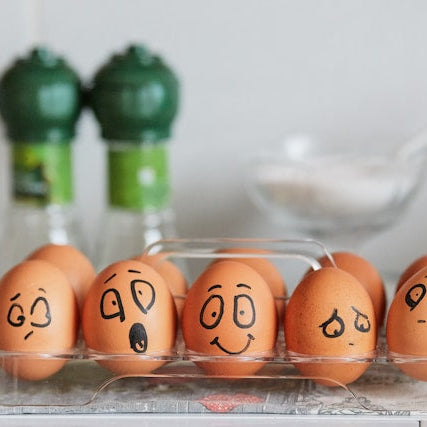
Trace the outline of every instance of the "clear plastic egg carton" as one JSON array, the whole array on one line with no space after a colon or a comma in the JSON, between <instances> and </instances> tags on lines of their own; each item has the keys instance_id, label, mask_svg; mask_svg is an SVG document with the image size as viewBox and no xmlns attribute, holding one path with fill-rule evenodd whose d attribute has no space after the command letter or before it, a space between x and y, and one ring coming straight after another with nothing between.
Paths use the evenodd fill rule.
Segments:
<instances>
[{"instance_id":1,"label":"clear plastic egg carton","mask_svg":"<svg viewBox=\"0 0 427 427\"><path fill-rule=\"evenodd\" d=\"M108 354L87 349L81 336L74 351L60 354L39 354L0 352L1 366L9 365L9 373L0 370L0 414L31 413L193 413L216 412L285 414L359 414L398 415L427 414L427 382L418 381L402 373L398 367L400 363L427 365L427 358L391 354L387 349L384 328L380 330L376 349L368 354L340 357L293 354L286 349L283 324L280 320L277 340L273 350L253 355L210 355L187 350L183 338L182 329L179 324L174 348L164 352L145 354ZM319 257L331 255L321 243L310 240L235 239L160 240L146 249L146 254L167 253L167 260L177 265L185 275L190 286L206 267L217 259L262 258L269 260L280 272L285 281L289 296L309 268L320 269ZM306 363L322 366L332 364L332 370L358 365L369 364L368 369L356 380L346 385L331 378L302 375L295 366ZM34 381L22 380L13 375L13 367L28 362L65 363L60 371L44 380ZM148 362L159 361L164 364L151 372L131 375L114 373L100 365L101 361L126 362ZM248 363L257 367L250 373L221 373L221 365L231 360L242 366ZM260 249L263 253L241 251L237 253L219 252L232 247ZM202 370L203 362L218 366L214 374ZM327 379L334 384L332 388L318 382ZM184 299L185 295L175 295L175 300ZM391 301L393 289L389 289L388 301Z\"/></svg>"}]
</instances>

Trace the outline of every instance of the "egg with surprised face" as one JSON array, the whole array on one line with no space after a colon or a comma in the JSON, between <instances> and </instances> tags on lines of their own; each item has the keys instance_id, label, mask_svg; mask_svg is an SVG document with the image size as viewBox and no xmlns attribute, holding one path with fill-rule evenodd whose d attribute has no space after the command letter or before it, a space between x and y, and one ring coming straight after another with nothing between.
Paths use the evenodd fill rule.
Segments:
<instances>
[{"instance_id":1,"label":"egg with surprised face","mask_svg":"<svg viewBox=\"0 0 427 427\"><path fill-rule=\"evenodd\" d=\"M41 353L62 353L72 349L76 341L78 326L78 309L76 300L73 290L64 273L54 266L44 260L33 260L22 262L11 269L2 277L0 284L0 350L28 353L23 357L18 356L2 358L2 367L9 373L22 379L31 380L38 380L46 378L60 370L66 364L66 359L56 358L48 359L36 354ZM36 353L34 359L29 353Z\"/></svg>"},{"instance_id":2,"label":"egg with surprised face","mask_svg":"<svg viewBox=\"0 0 427 427\"><path fill-rule=\"evenodd\" d=\"M335 363L325 361L309 363L296 361L295 366L301 374L312 379L318 383L329 386L345 385L359 378L370 364L363 361L375 348L377 334L375 314L372 302L365 288L350 274L337 268L325 267L305 276L294 291L290 299L286 310L284 327L287 350L298 355L329 356L339 357L352 356L360 356L362 360L352 364L341 360Z\"/></svg>"},{"instance_id":3,"label":"egg with surprised face","mask_svg":"<svg viewBox=\"0 0 427 427\"><path fill-rule=\"evenodd\" d=\"M153 356L163 355L174 347L176 330L176 312L174 302L167 285L164 280L152 267L135 260L128 260L115 263L109 266L98 275L89 290L83 307L82 328L85 341L88 347L103 353L131 355L124 360L98 360L99 364L114 372L121 374L142 374L150 372L163 364L163 360L154 360Z\"/></svg>"},{"instance_id":4,"label":"egg with surprised face","mask_svg":"<svg viewBox=\"0 0 427 427\"><path fill-rule=\"evenodd\" d=\"M227 376L237 376L253 374L262 367L264 363L260 361L246 360L256 356L267 355L274 348L277 335L277 316L274 299L267 283L254 269L242 263L231 261L220 261L212 264L201 274L190 288L184 306L182 316L182 330L187 349L198 354L214 356L220 356L212 361L200 361L196 362L204 371L212 375Z\"/></svg>"},{"instance_id":5,"label":"egg with surprised face","mask_svg":"<svg viewBox=\"0 0 427 427\"><path fill-rule=\"evenodd\" d=\"M427 291L427 267L424 267L403 284L396 293L391 304L388 314L386 328L386 334L389 351L403 355L423 356L427 357L427 299L426 295ZM403 372L412 377L423 381L427 381L427 363L414 362L412 363L397 363L397 365Z\"/></svg>"}]
</instances>

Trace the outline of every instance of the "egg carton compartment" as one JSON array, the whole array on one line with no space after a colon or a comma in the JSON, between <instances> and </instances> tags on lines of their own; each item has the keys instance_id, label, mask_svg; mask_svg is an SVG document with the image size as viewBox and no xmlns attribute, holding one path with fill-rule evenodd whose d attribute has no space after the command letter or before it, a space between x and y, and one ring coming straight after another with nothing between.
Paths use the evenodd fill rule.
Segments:
<instances>
[{"instance_id":1,"label":"egg carton compartment","mask_svg":"<svg viewBox=\"0 0 427 427\"><path fill-rule=\"evenodd\" d=\"M0 352L0 414L27 413L104 413L108 412L159 413L192 413L217 412L293 414L359 414L398 415L427 414L427 382L417 380L403 373L400 367L409 366L427 370L427 357L392 354L387 347L383 327L379 333L378 343L374 351L344 357L296 354L288 351L285 344L283 325L280 321L277 340L273 350L249 355L213 355L188 350L183 339L181 324L179 324L175 346L169 351L146 354L112 354L88 349L81 335L78 344L72 351L59 353ZM290 294L294 286L310 268L321 268L317 260L322 256L331 256L320 242L308 240L223 239L161 241L147 248L147 254L162 252L183 271L190 285L205 268L216 259L259 258L261 252L241 251L237 253L224 252L226 248L254 248L262 251L262 257L270 260L283 274ZM303 375L296 367L308 363L316 367L329 366L332 371L366 365L367 369L358 379L348 384L342 384L331 376ZM45 379L32 381L20 379L18 374L25 366L30 370L42 370L44 364L63 363L59 371ZM105 367L106 363L118 363L159 364L154 370L143 370L139 373L115 373ZM222 368L230 362L243 366L254 365L253 372L233 373ZM203 369L203 362L215 368L209 373ZM175 301L182 301L186 296L175 294ZM294 280L289 274L297 264ZM329 387L320 383L329 380ZM277 303L284 298L276 298Z\"/></svg>"}]
</instances>

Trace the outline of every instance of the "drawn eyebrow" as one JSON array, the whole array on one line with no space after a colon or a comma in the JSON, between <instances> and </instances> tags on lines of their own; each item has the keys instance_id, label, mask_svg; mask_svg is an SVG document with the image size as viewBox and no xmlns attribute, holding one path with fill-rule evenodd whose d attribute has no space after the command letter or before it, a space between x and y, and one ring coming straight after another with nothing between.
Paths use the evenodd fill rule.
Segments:
<instances>
[{"instance_id":1,"label":"drawn eyebrow","mask_svg":"<svg viewBox=\"0 0 427 427\"><path fill-rule=\"evenodd\" d=\"M42 288L39 288L37 289L45 293L46 295L46 291Z\"/></svg>"},{"instance_id":2,"label":"drawn eyebrow","mask_svg":"<svg viewBox=\"0 0 427 427\"><path fill-rule=\"evenodd\" d=\"M128 270L128 272L132 273L136 273L141 274L141 271L135 270Z\"/></svg>"},{"instance_id":3,"label":"drawn eyebrow","mask_svg":"<svg viewBox=\"0 0 427 427\"><path fill-rule=\"evenodd\" d=\"M214 289L218 288L222 288L222 286L218 284L211 286L208 290L208 292L212 291Z\"/></svg>"},{"instance_id":4,"label":"drawn eyebrow","mask_svg":"<svg viewBox=\"0 0 427 427\"><path fill-rule=\"evenodd\" d=\"M9 300L12 301L13 301L20 297L20 295L22 294L18 293Z\"/></svg>"},{"instance_id":5,"label":"drawn eyebrow","mask_svg":"<svg viewBox=\"0 0 427 427\"><path fill-rule=\"evenodd\" d=\"M105 282L104 280L104 284L105 284L112 279L118 274L115 273L113 274L107 279L106 280Z\"/></svg>"},{"instance_id":6,"label":"drawn eyebrow","mask_svg":"<svg viewBox=\"0 0 427 427\"><path fill-rule=\"evenodd\" d=\"M238 284L235 286L240 287L244 287L250 289L252 288L248 285L244 284Z\"/></svg>"}]
</instances>

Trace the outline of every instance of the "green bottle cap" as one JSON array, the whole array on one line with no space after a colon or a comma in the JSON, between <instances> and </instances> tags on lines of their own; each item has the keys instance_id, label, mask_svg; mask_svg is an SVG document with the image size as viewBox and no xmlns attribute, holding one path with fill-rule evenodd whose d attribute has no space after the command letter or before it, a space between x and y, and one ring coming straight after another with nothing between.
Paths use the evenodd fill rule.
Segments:
<instances>
[{"instance_id":1,"label":"green bottle cap","mask_svg":"<svg viewBox=\"0 0 427 427\"><path fill-rule=\"evenodd\" d=\"M89 94L89 102L100 125L103 138L109 140L143 142L155 142L169 138L171 131L171 126L178 109L179 87L178 80L170 68L158 56L152 55L144 46L132 45L122 54L115 55L95 74Z\"/></svg>"},{"instance_id":2,"label":"green bottle cap","mask_svg":"<svg viewBox=\"0 0 427 427\"><path fill-rule=\"evenodd\" d=\"M81 86L78 76L66 63L63 59L56 56L48 49L41 47L36 47L27 57L17 59L4 73L0 80L0 113L5 123L9 140L23 142L61 142L71 140L75 133L75 126L82 107L82 95Z\"/></svg>"}]
</instances>

